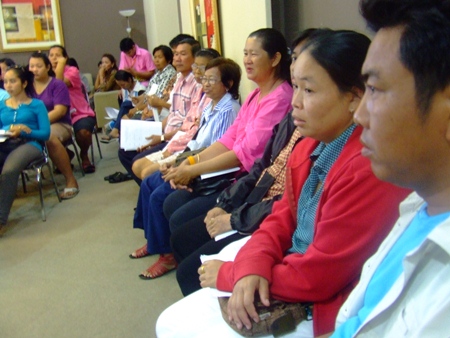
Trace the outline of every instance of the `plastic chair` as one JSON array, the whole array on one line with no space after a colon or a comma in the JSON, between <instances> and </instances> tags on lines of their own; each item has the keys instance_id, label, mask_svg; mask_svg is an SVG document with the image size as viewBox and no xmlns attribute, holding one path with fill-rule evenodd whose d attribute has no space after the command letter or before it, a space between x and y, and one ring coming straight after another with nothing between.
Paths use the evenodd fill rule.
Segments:
<instances>
[{"instance_id":1,"label":"plastic chair","mask_svg":"<svg viewBox=\"0 0 450 338\"><path fill-rule=\"evenodd\" d=\"M47 167L50 173L50 176L54 186L55 192L58 198L58 201L61 202L61 199L59 194L58 187L54 178L53 171L49 161L48 152L46 146L43 147L42 155L40 158L35 160L28 164L24 171L21 172L22 184L24 193L27 193L26 182L26 177L28 177L26 170L36 170L36 180L38 183L40 197L41 211L42 220L46 222L46 215L43 196L42 185L42 180L44 177L42 170L44 166L48 166Z\"/></svg>"}]
</instances>

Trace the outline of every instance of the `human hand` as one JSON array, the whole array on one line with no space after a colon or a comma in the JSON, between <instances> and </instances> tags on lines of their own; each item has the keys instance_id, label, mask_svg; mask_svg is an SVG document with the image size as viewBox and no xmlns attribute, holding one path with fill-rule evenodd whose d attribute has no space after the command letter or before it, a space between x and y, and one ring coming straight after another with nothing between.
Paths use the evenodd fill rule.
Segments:
<instances>
[{"instance_id":1,"label":"human hand","mask_svg":"<svg viewBox=\"0 0 450 338\"><path fill-rule=\"evenodd\" d=\"M26 134L30 134L31 133L31 129L27 126L23 124L18 124L16 125L12 125L9 130L9 135L11 138L15 138L19 137L22 131L26 133Z\"/></svg>"},{"instance_id":2,"label":"human hand","mask_svg":"<svg viewBox=\"0 0 450 338\"><path fill-rule=\"evenodd\" d=\"M216 236L226 232L232 230L232 228L230 222L231 214L227 213L228 214L219 215L215 217L209 218L205 218L206 229L211 237L211 238L215 238Z\"/></svg>"},{"instance_id":3,"label":"human hand","mask_svg":"<svg viewBox=\"0 0 450 338\"><path fill-rule=\"evenodd\" d=\"M192 172L192 166L186 163L188 162L184 161L176 168L171 168L166 175L162 176L165 181L171 181L171 185L178 186L185 186L187 187L191 180L194 178Z\"/></svg>"},{"instance_id":4,"label":"human hand","mask_svg":"<svg viewBox=\"0 0 450 338\"><path fill-rule=\"evenodd\" d=\"M136 151L138 152L142 152L149 148L151 148L151 143L148 143L142 146L137 148Z\"/></svg>"},{"instance_id":5,"label":"human hand","mask_svg":"<svg viewBox=\"0 0 450 338\"><path fill-rule=\"evenodd\" d=\"M222 215L228 213L223 209L219 207L214 207L208 211L204 221L206 223L208 219L216 217L220 215Z\"/></svg>"},{"instance_id":6,"label":"human hand","mask_svg":"<svg viewBox=\"0 0 450 338\"><path fill-rule=\"evenodd\" d=\"M231 296L228 302L228 309L229 321L234 322L240 331L244 326L249 330L251 329L252 325L250 318L257 323L261 320L260 319L256 311L254 304L254 300L255 292L258 291L262 303L266 306L270 306L269 297L269 283L267 279L257 275L248 275L239 280L235 285Z\"/></svg>"},{"instance_id":7,"label":"human hand","mask_svg":"<svg viewBox=\"0 0 450 338\"><path fill-rule=\"evenodd\" d=\"M151 106L156 108L161 107L161 103L160 100L162 100L155 95L149 95L151 96L147 96L147 104Z\"/></svg>"},{"instance_id":8,"label":"human hand","mask_svg":"<svg viewBox=\"0 0 450 338\"><path fill-rule=\"evenodd\" d=\"M204 263L199 267L198 272L199 276L200 284L202 288L211 287L216 287L217 278L218 274L220 268L224 262L219 260L209 260Z\"/></svg>"},{"instance_id":9,"label":"human hand","mask_svg":"<svg viewBox=\"0 0 450 338\"><path fill-rule=\"evenodd\" d=\"M59 56L61 57L58 57L56 61L57 61L57 65L66 65L67 60L68 59L63 56Z\"/></svg>"},{"instance_id":10,"label":"human hand","mask_svg":"<svg viewBox=\"0 0 450 338\"><path fill-rule=\"evenodd\" d=\"M142 113L141 120L145 120L149 119L153 117L153 111L147 107L145 107L142 111Z\"/></svg>"},{"instance_id":11,"label":"human hand","mask_svg":"<svg viewBox=\"0 0 450 338\"><path fill-rule=\"evenodd\" d=\"M134 68L130 67L131 68L124 68L124 70L130 73L130 75L131 73L133 77L136 77L136 70Z\"/></svg>"},{"instance_id":12,"label":"human hand","mask_svg":"<svg viewBox=\"0 0 450 338\"><path fill-rule=\"evenodd\" d=\"M144 97L142 96L131 96L131 100L134 105L136 106L140 104L144 101ZM133 109L135 109L134 107Z\"/></svg>"},{"instance_id":13,"label":"human hand","mask_svg":"<svg viewBox=\"0 0 450 338\"><path fill-rule=\"evenodd\" d=\"M149 144L149 145L153 146L157 145L161 143L161 135L152 135L148 137L145 138L150 141Z\"/></svg>"},{"instance_id":14,"label":"human hand","mask_svg":"<svg viewBox=\"0 0 450 338\"><path fill-rule=\"evenodd\" d=\"M138 110L136 109L138 108L133 108L129 110L127 114L128 117L131 118L135 115Z\"/></svg>"}]
</instances>

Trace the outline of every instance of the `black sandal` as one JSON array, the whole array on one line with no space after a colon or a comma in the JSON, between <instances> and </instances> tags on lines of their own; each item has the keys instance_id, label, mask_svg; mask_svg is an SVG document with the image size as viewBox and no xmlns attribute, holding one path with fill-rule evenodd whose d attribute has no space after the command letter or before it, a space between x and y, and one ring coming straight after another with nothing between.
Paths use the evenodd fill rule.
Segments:
<instances>
[{"instance_id":1,"label":"black sandal","mask_svg":"<svg viewBox=\"0 0 450 338\"><path fill-rule=\"evenodd\" d=\"M127 173L119 173L118 175L114 175L114 176L108 179L109 183L118 183L127 181L132 179L131 175Z\"/></svg>"}]
</instances>

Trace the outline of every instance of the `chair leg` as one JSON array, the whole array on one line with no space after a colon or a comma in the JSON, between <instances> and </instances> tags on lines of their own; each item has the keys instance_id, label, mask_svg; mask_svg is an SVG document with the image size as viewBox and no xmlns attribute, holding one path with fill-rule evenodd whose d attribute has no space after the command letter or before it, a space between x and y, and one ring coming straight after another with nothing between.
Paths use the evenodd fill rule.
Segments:
<instances>
[{"instance_id":1,"label":"chair leg","mask_svg":"<svg viewBox=\"0 0 450 338\"><path fill-rule=\"evenodd\" d=\"M61 198L59 192L57 184L53 174L53 169L49 162L48 164L47 162L47 166L49 170L51 178L52 181L54 186L55 192L59 202L61 202Z\"/></svg>"},{"instance_id":2,"label":"chair leg","mask_svg":"<svg viewBox=\"0 0 450 338\"><path fill-rule=\"evenodd\" d=\"M101 160L103 158L102 155L100 144L97 132L96 131L95 136L97 145L100 157Z\"/></svg>"},{"instance_id":3,"label":"chair leg","mask_svg":"<svg viewBox=\"0 0 450 338\"><path fill-rule=\"evenodd\" d=\"M39 192L40 196L41 210L42 220L45 221L46 221L46 216L44 203L42 187L42 167L36 167L36 179L38 183Z\"/></svg>"},{"instance_id":4,"label":"chair leg","mask_svg":"<svg viewBox=\"0 0 450 338\"><path fill-rule=\"evenodd\" d=\"M26 175L22 170L21 175L22 182L23 192L26 193L27 193L26 181L25 176Z\"/></svg>"}]
</instances>

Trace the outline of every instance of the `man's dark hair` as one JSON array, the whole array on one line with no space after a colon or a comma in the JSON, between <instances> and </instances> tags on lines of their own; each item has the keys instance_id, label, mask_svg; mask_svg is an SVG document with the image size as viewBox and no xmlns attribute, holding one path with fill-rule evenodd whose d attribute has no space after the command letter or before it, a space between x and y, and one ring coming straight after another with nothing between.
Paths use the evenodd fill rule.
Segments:
<instances>
[{"instance_id":1,"label":"man's dark hair","mask_svg":"<svg viewBox=\"0 0 450 338\"><path fill-rule=\"evenodd\" d=\"M125 38L120 41L120 50L125 53L132 49L135 44L133 40L130 38Z\"/></svg>"},{"instance_id":2,"label":"man's dark hair","mask_svg":"<svg viewBox=\"0 0 450 338\"><path fill-rule=\"evenodd\" d=\"M119 81L123 81L128 82L129 80L133 80L133 75L127 71L123 70L120 70L116 72L115 76L115 80Z\"/></svg>"},{"instance_id":3,"label":"man's dark hair","mask_svg":"<svg viewBox=\"0 0 450 338\"><path fill-rule=\"evenodd\" d=\"M180 41L182 41L186 39L191 39L195 40L196 39L192 36L188 34L179 34L170 40L169 45L172 49L176 48Z\"/></svg>"},{"instance_id":4,"label":"man's dark hair","mask_svg":"<svg viewBox=\"0 0 450 338\"><path fill-rule=\"evenodd\" d=\"M201 47L198 41L194 39L190 38L188 38L180 41L177 46L181 44L189 44L191 47L191 53L193 57L195 56L197 52L201 49Z\"/></svg>"},{"instance_id":5,"label":"man's dark hair","mask_svg":"<svg viewBox=\"0 0 450 338\"><path fill-rule=\"evenodd\" d=\"M450 59L448 53L450 49L450 0L411 0L407 1L389 0L360 0L360 12L372 30L377 31L383 28L404 27L400 41L400 61L413 75L415 80L416 100L423 118L426 118L433 96L438 92L445 89L450 83Z\"/></svg>"}]
</instances>

